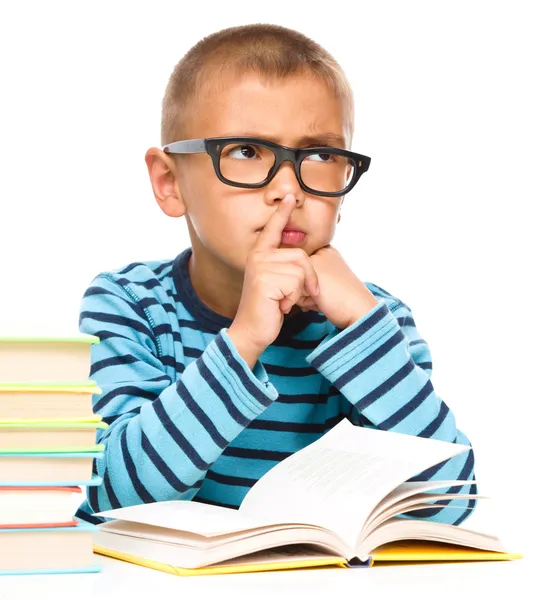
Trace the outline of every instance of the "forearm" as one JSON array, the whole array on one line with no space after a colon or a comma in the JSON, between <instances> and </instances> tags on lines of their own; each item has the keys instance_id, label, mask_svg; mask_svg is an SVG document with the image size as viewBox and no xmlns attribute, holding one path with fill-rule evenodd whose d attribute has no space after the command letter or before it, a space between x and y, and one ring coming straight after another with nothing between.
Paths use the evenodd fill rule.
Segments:
<instances>
[{"instance_id":1,"label":"forearm","mask_svg":"<svg viewBox=\"0 0 548 600\"><path fill-rule=\"evenodd\" d=\"M331 382L351 404L354 413L361 416L365 422L379 429L470 445L465 435L457 429L454 414L434 390L430 377L432 368L429 347L417 332L410 310L403 303L395 304L391 311L383 301L344 330L334 330L306 359ZM416 476L416 480L470 480L474 478L474 458L472 450ZM465 515L462 510L444 507L422 512L421 516L452 523ZM470 485L441 490L453 493L470 493ZM450 504L468 504L460 500Z\"/></svg>"},{"instance_id":2,"label":"forearm","mask_svg":"<svg viewBox=\"0 0 548 600\"><path fill-rule=\"evenodd\" d=\"M96 489L88 487L88 501L95 512L145 502L179 499L191 499L196 494L207 471L233 439L277 397L277 391L267 382L258 380L239 355L226 333L221 332L210 344L201 356L186 368L175 383L165 388L153 401L144 403L137 414L128 411L118 416L102 440L105 445L104 457L95 464L97 474L103 477L103 484ZM120 410L107 404L103 409L107 419L110 412ZM130 397L125 402L118 395L116 405L131 406ZM103 382L100 386L108 393L108 386Z\"/></svg>"},{"instance_id":3,"label":"forearm","mask_svg":"<svg viewBox=\"0 0 548 600\"><path fill-rule=\"evenodd\" d=\"M431 360L427 344L420 338L411 341L412 347L401 329L413 322L407 311L402 308L399 318L383 303L379 303L363 318L343 330L335 330L307 357L307 361L331 381L367 420L381 429L454 442L457 432L453 414L434 390L430 380Z\"/></svg>"}]
</instances>

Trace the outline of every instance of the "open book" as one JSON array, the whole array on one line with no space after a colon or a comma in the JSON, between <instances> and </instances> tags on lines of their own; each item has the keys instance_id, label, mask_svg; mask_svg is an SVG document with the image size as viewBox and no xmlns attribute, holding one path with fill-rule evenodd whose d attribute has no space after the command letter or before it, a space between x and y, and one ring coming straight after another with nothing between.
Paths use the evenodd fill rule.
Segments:
<instances>
[{"instance_id":1,"label":"open book","mask_svg":"<svg viewBox=\"0 0 548 600\"><path fill-rule=\"evenodd\" d=\"M191 501L168 501L137 505L100 512L98 516L113 519L99 525L94 534L94 548L96 552L178 574L195 574L191 571L206 567L199 572L235 572L327 564L354 565L369 565L383 556L401 560L402 552L410 558L428 560L455 560L462 559L501 560L521 557L508 554L498 538L456 526L418 519L402 518L397 516L413 510L432 507L432 503L455 499L459 507L466 508L470 498L483 498L476 494L446 494L439 491L448 487L469 485L470 481L406 481L424 470L470 449L466 446L432 439L356 426L345 419L315 442L278 463L251 487L238 510ZM382 552L381 546L403 540L415 540L416 544L398 544L399 554Z\"/></svg>"}]
</instances>

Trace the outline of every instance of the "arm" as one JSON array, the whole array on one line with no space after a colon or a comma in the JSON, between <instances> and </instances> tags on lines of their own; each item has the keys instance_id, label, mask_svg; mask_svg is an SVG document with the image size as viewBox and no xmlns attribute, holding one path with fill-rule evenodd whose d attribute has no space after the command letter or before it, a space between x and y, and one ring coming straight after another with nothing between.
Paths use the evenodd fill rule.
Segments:
<instances>
[{"instance_id":1,"label":"arm","mask_svg":"<svg viewBox=\"0 0 548 600\"><path fill-rule=\"evenodd\" d=\"M264 368L259 361L252 370L242 358L224 328L210 343L201 356L185 368L173 383L164 367L174 359L164 355L158 339L163 327L153 323L145 304L108 274L100 274L93 281L83 297L80 315L80 331L98 336L101 342L92 346L90 378L96 381L103 392L93 397L93 408L109 425L109 429L98 433L98 441L105 444L104 456L93 464L95 472L103 478L102 486L87 488L89 506L96 512L129 505L163 500L192 499L197 492L207 471L231 441L258 415L277 398L278 392L269 382Z\"/></svg>"},{"instance_id":2,"label":"arm","mask_svg":"<svg viewBox=\"0 0 548 600\"><path fill-rule=\"evenodd\" d=\"M468 438L456 428L455 417L447 405L436 393L430 379L432 371L431 353L427 344L419 335L410 308L398 300L389 308L386 300L382 299L362 317L343 330L335 328L306 359L336 387L350 404L349 417L355 424L462 444L470 445ZM469 450L413 477L410 481L435 480L474 480L474 452ZM406 518L421 518L460 525L471 513L476 501L453 500L440 507L407 513ZM477 493L476 484L466 486L440 489L452 493Z\"/></svg>"}]
</instances>

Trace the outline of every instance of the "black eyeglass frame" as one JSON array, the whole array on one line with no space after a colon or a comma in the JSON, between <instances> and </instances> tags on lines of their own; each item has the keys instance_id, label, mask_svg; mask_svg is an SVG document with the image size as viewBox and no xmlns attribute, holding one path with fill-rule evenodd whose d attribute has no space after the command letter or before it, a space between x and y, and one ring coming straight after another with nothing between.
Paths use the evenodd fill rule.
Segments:
<instances>
[{"instance_id":1,"label":"black eyeglass frame","mask_svg":"<svg viewBox=\"0 0 548 600\"><path fill-rule=\"evenodd\" d=\"M256 189L265 186L273 179L282 163L288 160L293 163L297 179L302 189L313 195L332 197L342 196L350 192L357 183L363 173L367 171L371 161L370 157L351 151L337 147L325 146L302 148L293 148L281 145L261 138L245 136L233 137L198 138L173 142L163 147L163 151L170 154L207 153L211 157L216 175L223 183L237 187ZM220 157L222 149L227 145L232 143L257 144L267 147L275 154L275 162L268 177L261 182L256 184L241 183L226 179L222 174L220 168ZM354 172L348 185L341 192L319 192L307 186L303 181L300 174L300 165L307 156L324 152L344 156L353 160L355 164Z\"/></svg>"}]
</instances>

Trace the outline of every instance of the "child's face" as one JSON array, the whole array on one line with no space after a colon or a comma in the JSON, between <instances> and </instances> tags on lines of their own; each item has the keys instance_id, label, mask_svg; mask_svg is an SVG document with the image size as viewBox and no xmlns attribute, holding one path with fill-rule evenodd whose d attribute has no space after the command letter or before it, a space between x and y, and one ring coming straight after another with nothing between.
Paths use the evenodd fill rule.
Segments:
<instances>
[{"instance_id":1,"label":"child's face","mask_svg":"<svg viewBox=\"0 0 548 600\"><path fill-rule=\"evenodd\" d=\"M163 211L172 216L186 215L193 247L203 254L210 254L233 269L244 273L247 257L259 233L286 194L293 193L298 201L289 222L307 233L300 246L310 255L318 249L329 244L333 238L343 197L333 198L312 195L302 190L296 177L293 165L289 162L283 163L273 180L263 188L247 189L227 185L217 178L209 154L168 155L175 165L174 194L169 204L164 202ZM334 97L325 83L304 75L278 80L268 88L256 77L249 75L233 82L225 91L210 94L198 108L196 116L187 128L187 139L239 135L256 136L291 147L299 147L299 138L313 134L331 133L344 137L347 149L350 132L345 131L345 117L342 102ZM302 145L339 145L329 142Z\"/></svg>"}]
</instances>

